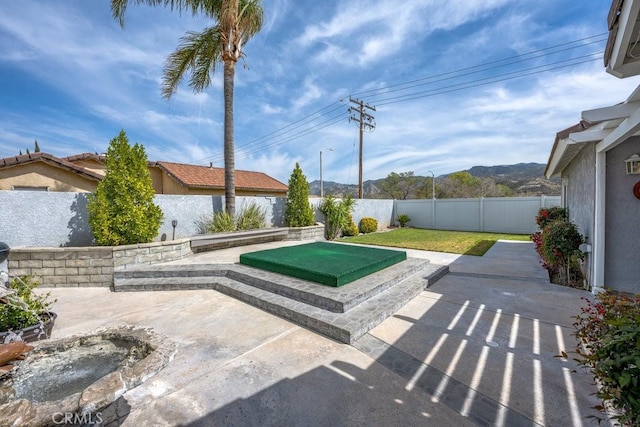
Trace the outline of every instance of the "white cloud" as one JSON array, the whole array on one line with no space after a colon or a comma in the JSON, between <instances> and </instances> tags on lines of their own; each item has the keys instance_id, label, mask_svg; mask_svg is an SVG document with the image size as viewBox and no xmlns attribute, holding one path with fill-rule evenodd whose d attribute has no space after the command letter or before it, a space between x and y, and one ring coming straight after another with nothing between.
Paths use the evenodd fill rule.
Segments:
<instances>
[{"instance_id":1,"label":"white cloud","mask_svg":"<svg viewBox=\"0 0 640 427\"><path fill-rule=\"evenodd\" d=\"M433 170L437 175L474 166L526 161L545 161L556 131L578 122L581 110L623 102L639 80L620 81L605 74L600 65L586 66L387 105L377 102L404 92L388 92L376 98L373 92L358 92L393 85L475 65L595 34L606 17L607 5L556 0L516 2L504 0L410 0L399 4L381 0L317 3L274 0L265 4L265 28L247 45L249 71L237 66L234 112L237 168L262 170L286 182L297 160L310 181L319 178L319 150L335 149L324 156L325 179L356 182L358 126L346 120L349 93L377 106L375 132L365 134L365 179L383 178L392 172ZM36 137L44 148L58 155L105 149L108 142L123 127L132 141L144 143L150 159L222 165L222 67L215 72L210 89L194 95L185 82L168 102L159 97L164 60L186 30L200 31L209 22L145 6L130 6L124 30L111 19L108 2L95 5L82 2L51 3L41 0L0 3L0 83L4 85L0 119L0 157L14 153L16 146L28 147ZM312 133L303 131L337 114L343 114L335 124ZM411 94L434 87L427 85L407 91ZM281 128L301 127L277 137ZM321 115L327 105L339 107L333 112ZM458 82L453 80L440 82L442 88ZM301 133L291 140L285 136Z\"/></svg>"},{"instance_id":2,"label":"white cloud","mask_svg":"<svg viewBox=\"0 0 640 427\"><path fill-rule=\"evenodd\" d=\"M373 2L360 1L350 2L327 20L321 23L308 25L302 35L295 40L297 46L304 48L317 47L321 44L319 52L314 54L314 63L327 64L336 61L344 65L358 66L366 66L403 51L407 55L411 54L411 47L416 41L437 30L449 31L464 24L478 19L508 3L506 0L482 1L459 0L446 2L413 0L403 2L401 7L394 3L380 0Z\"/></svg>"},{"instance_id":3,"label":"white cloud","mask_svg":"<svg viewBox=\"0 0 640 427\"><path fill-rule=\"evenodd\" d=\"M278 106L273 106L267 103L263 104L262 103L261 109L262 113L269 115L279 114L283 112L283 108Z\"/></svg>"},{"instance_id":4,"label":"white cloud","mask_svg":"<svg viewBox=\"0 0 640 427\"><path fill-rule=\"evenodd\" d=\"M300 89L298 97L292 99L291 103L293 111L297 111L315 101L319 100L323 94L321 88L315 84L313 77L310 76L305 79L303 87Z\"/></svg>"}]
</instances>

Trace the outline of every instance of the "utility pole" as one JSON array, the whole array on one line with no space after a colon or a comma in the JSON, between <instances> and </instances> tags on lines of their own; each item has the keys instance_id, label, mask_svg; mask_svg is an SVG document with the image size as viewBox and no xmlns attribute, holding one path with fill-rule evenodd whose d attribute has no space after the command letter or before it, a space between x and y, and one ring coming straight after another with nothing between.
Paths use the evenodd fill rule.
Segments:
<instances>
[{"instance_id":1,"label":"utility pole","mask_svg":"<svg viewBox=\"0 0 640 427\"><path fill-rule=\"evenodd\" d=\"M350 102L356 105L349 108L349 112L353 114L349 118L350 123L352 120L359 123L359 175L358 196L359 200L363 198L363 135L365 128L372 131L375 127L374 117L365 111L365 109L376 111L376 108L365 103L364 102L350 97Z\"/></svg>"}]
</instances>

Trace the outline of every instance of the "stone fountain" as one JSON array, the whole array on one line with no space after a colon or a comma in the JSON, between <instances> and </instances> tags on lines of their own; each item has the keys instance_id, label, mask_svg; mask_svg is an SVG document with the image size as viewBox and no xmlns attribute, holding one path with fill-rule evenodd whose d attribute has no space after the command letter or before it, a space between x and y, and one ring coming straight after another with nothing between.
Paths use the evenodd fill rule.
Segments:
<instances>
[{"instance_id":1,"label":"stone fountain","mask_svg":"<svg viewBox=\"0 0 640 427\"><path fill-rule=\"evenodd\" d=\"M45 426L57 423L55 417L64 414L79 414L81 419L99 411L117 400L126 392L152 377L172 360L177 350L176 344L146 328L124 325L100 330L84 335L39 342L22 360L14 361L15 368L0 377L0 425L14 426L22 425Z\"/></svg>"}]
</instances>

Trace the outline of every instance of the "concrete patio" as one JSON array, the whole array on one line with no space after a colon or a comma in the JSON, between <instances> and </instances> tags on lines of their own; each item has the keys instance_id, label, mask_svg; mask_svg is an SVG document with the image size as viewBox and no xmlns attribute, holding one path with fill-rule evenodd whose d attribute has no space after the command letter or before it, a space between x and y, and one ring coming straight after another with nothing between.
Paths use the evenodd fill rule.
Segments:
<instances>
[{"instance_id":1,"label":"concrete patio","mask_svg":"<svg viewBox=\"0 0 640 427\"><path fill-rule=\"evenodd\" d=\"M351 345L342 344L212 290L114 293L102 288L59 288L51 290L58 318L53 337L82 333L104 326L123 323L148 326L178 343L179 351L175 359L156 376L123 396L111 410L116 410L123 426L305 425L334 426L376 425L458 425L596 425L588 416L599 414L591 408L597 403L590 374L577 369L575 362L556 357L562 350L570 351L574 347L571 316L578 313L586 292L549 284L546 273L540 266L532 244L520 242L498 242L483 258L409 250L408 256L450 266L450 273L421 293L399 311ZM250 251L300 242L278 242L197 254L180 263L236 262L241 251Z\"/></svg>"}]
</instances>

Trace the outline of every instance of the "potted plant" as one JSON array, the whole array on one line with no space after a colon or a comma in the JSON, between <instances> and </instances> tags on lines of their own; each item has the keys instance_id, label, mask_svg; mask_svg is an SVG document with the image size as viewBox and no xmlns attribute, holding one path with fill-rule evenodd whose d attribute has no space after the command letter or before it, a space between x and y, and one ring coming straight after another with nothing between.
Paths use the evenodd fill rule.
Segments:
<instances>
[{"instance_id":1,"label":"potted plant","mask_svg":"<svg viewBox=\"0 0 640 427\"><path fill-rule=\"evenodd\" d=\"M54 301L49 301L50 293L40 294L35 293L34 289L40 285L39 281L35 280L28 276L14 277L9 283L8 288L2 287L0 297L0 343L11 340L17 336L23 341L28 342L49 338L57 316L49 308Z\"/></svg>"}]
</instances>

